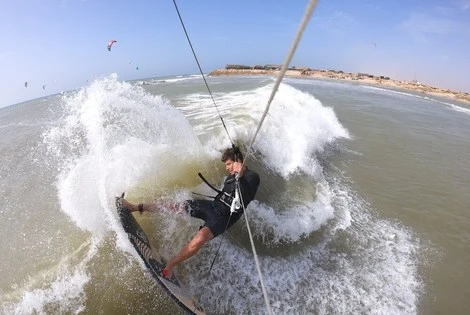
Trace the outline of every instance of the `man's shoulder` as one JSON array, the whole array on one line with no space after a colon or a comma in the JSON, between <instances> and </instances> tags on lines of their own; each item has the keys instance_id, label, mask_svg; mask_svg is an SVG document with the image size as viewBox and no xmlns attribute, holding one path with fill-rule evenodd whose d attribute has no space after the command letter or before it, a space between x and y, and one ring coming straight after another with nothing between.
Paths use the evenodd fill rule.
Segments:
<instances>
[{"instance_id":1,"label":"man's shoulder","mask_svg":"<svg viewBox=\"0 0 470 315\"><path fill-rule=\"evenodd\" d=\"M247 178L249 180L255 180L259 181L259 174L254 171L248 168L246 168L246 169L243 176Z\"/></svg>"}]
</instances>

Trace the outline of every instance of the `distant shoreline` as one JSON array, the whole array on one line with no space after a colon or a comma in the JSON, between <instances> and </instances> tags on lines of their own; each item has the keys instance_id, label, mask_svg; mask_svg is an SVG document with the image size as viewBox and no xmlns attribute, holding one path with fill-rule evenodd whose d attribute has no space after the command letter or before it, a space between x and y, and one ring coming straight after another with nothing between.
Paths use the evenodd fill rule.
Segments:
<instances>
[{"instance_id":1,"label":"distant shoreline","mask_svg":"<svg viewBox=\"0 0 470 315\"><path fill-rule=\"evenodd\" d=\"M407 90L423 94L463 102L470 106L470 93L458 92L426 85L416 81L411 82L399 80L395 80L382 76L375 76L364 73L346 73L342 71L326 70L315 70L308 68L291 68L286 71L286 76L293 77L319 79L331 79L343 81L351 81L361 84L388 87ZM228 66L224 69L217 69L209 73L210 76L243 75L260 75L277 76L280 71L280 67L276 66L257 66L253 67L243 66Z\"/></svg>"}]
</instances>

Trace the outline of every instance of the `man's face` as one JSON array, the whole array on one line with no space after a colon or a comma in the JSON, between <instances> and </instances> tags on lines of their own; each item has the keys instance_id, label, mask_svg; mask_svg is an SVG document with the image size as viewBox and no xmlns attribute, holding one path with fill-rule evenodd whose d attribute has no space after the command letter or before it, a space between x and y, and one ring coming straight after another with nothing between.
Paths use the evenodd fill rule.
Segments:
<instances>
[{"instance_id":1,"label":"man's face","mask_svg":"<svg viewBox=\"0 0 470 315\"><path fill-rule=\"evenodd\" d=\"M234 167L234 161L230 159L229 159L225 161L225 164L226 170L230 175L234 175L235 172Z\"/></svg>"},{"instance_id":2,"label":"man's face","mask_svg":"<svg viewBox=\"0 0 470 315\"><path fill-rule=\"evenodd\" d=\"M229 158L226 162L225 160L225 166L227 171L230 175L241 174L242 164L241 162L236 162L230 159Z\"/></svg>"}]
</instances>

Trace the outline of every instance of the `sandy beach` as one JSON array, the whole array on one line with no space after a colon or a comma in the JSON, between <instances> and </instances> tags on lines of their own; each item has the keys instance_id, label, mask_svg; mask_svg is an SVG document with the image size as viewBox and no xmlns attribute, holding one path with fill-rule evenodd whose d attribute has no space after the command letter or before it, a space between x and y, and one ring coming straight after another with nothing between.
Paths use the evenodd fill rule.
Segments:
<instances>
[{"instance_id":1,"label":"sandy beach","mask_svg":"<svg viewBox=\"0 0 470 315\"><path fill-rule=\"evenodd\" d=\"M401 89L415 92L427 95L463 102L470 106L470 93L453 91L449 89L444 89L432 86L425 85L416 81L409 81L395 80L388 77L371 75L366 73L347 73L342 71L326 70L314 70L307 68L300 68L298 69L288 69L285 76L292 77L319 79L330 79L356 82L360 84L372 85L386 87L396 89ZM231 75L268 75L277 76L281 70L277 69L258 69L254 67L251 69L238 69L227 66L226 69L217 69L208 74L212 76Z\"/></svg>"}]
</instances>

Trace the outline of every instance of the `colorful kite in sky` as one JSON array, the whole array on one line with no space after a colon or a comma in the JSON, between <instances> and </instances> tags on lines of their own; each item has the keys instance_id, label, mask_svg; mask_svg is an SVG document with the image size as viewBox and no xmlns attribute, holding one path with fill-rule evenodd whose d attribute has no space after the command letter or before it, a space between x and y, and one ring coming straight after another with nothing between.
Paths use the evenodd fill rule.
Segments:
<instances>
[{"instance_id":1,"label":"colorful kite in sky","mask_svg":"<svg viewBox=\"0 0 470 315\"><path fill-rule=\"evenodd\" d=\"M113 44L117 42L116 40L111 40L110 42L109 40L107 47L108 51L111 51L111 46L112 48Z\"/></svg>"}]
</instances>

